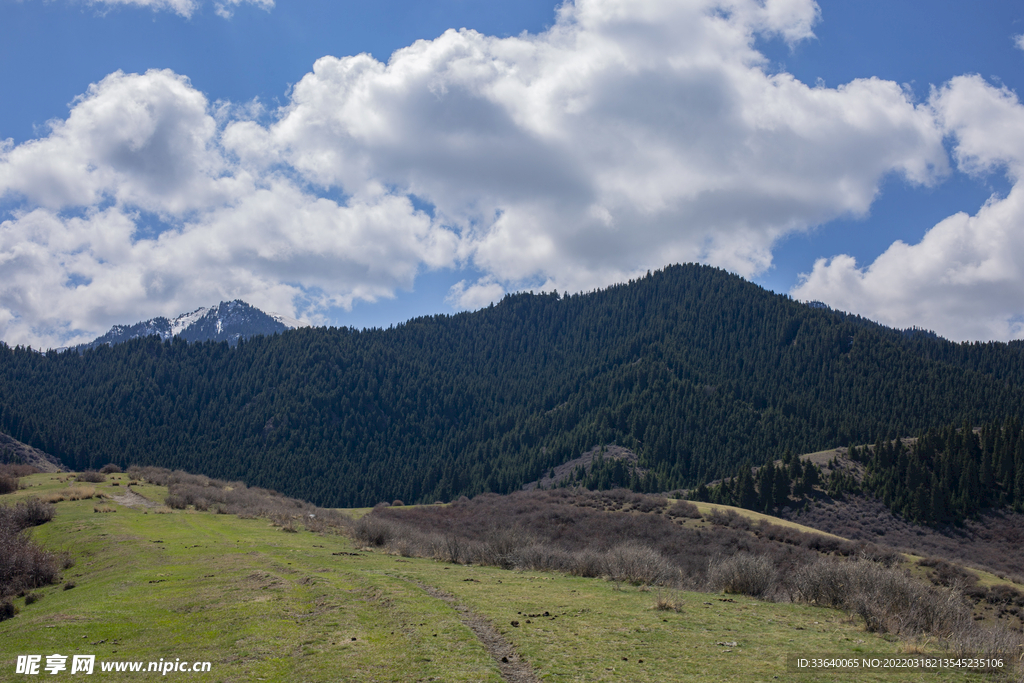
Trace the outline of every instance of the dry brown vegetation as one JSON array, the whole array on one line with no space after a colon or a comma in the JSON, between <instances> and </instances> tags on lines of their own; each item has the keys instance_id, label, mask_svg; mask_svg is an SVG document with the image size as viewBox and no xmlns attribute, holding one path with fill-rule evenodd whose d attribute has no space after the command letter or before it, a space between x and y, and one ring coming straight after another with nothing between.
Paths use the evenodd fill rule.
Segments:
<instances>
[{"instance_id":1,"label":"dry brown vegetation","mask_svg":"<svg viewBox=\"0 0 1024 683\"><path fill-rule=\"evenodd\" d=\"M900 556L891 549L863 541L854 542L762 522L756 524L733 512L714 512L703 519L705 525L685 523L695 518L687 505L669 505L666 499L619 490L600 492L558 489L517 492L507 496L483 494L471 500L462 499L447 506L397 507L381 505L355 523L352 532L361 543L407 556L425 556L452 563L492 565L509 569L557 571L636 584L743 594L774 601L796 601L843 609L863 619L866 629L908 636L927 635L938 639L953 651L1018 651L1021 638L1006 628L986 629L971 619L971 604L959 586L932 585L912 577L899 566ZM1006 594L1007 610L1017 605L1017 596ZM672 609L671 602L657 602L656 609Z\"/></svg>"},{"instance_id":2,"label":"dry brown vegetation","mask_svg":"<svg viewBox=\"0 0 1024 683\"><path fill-rule=\"evenodd\" d=\"M949 525L932 527L912 524L893 516L881 501L847 494L842 500L821 502L798 512L786 515L787 519L821 530L855 540L877 540L904 551L935 557L979 568L1024 583L1024 555L1019 551L1024 545L1024 515L1005 510L986 512L960 526Z\"/></svg>"},{"instance_id":3,"label":"dry brown vegetation","mask_svg":"<svg viewBox=\"0 0 1024 683\"><path fill-rule=\"evenodd\" d=\"M16 477L0 474L0 495L12 493L18 490L19 485Z\"/></svg>"},{"instance_id":4,"label":"dry brown vegetation","mask_svg":"<svg viewBox=\"0 0 1024 683\"><path fill-rule=\"evenodd\" d=\"M133 467L129 467L128 474L131 480L143 480L169 489L165 502L167 507L174 509L186 509L190 507L200 511L210 511L220 514L232 514L245 518L264 518L286 531L295 531L295 524L300 523L308 530L313 532L340 531L347 529L350 522L349 518L335 510L319 508L307 502L285 496L275 491L254 487L247 487L243 482L227 482L200 475L154 467Z\"/></svg>"},{"instance_id":5,"label":"dry brown vegetation","mask_svg":"<svg viewBox=\"0 0 1024 683\"><path fill-rule=\"evenodd\" d=\"M71 565L69 557L46 551L31 541L25 533L26 529L49 521L54 513L53 507L36 499L30 499L13 506L0 506L0 620L14 615L13 605L9 601L9 596L59 581L61 569Z\"/></svg>"},{"instance_id":6,"label":"dry brown vegetation","mask_svg":"<svg viewBox=\"0 0 1024 683\"><path fill-rule=\"evenodd\" d=\"M42 495L41 500L45 503L55 503L67 500L68 501L86 500L95 497L102 498L102 494L98 493L94 487L88 486L70 486L62 490L49 492Z\"/></svg>"},{"instance_id":7,"label":"dry brown vegetation","mask_svg":"<svg viewBox=\"0 0 1024 683\"><path fill-rule=\"evenodd\" d=\"M0 464L0 495L12 493L19 489L19 484L18 479L25 476L39 472L39 469L30 465L20 464Z\"/></svg>"}]
</instances>

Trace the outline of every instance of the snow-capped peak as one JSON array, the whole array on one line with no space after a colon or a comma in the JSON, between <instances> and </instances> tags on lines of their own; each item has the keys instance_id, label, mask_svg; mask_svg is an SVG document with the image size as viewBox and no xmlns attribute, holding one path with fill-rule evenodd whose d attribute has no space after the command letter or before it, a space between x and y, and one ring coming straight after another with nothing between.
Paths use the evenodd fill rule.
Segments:
<instances>
[{"instance_id":1,"label":"snow-capped peak","mask_svg":"<svg viewBox=\"0 0 1024 683\"><path fill-rule=\"evenodd\" d=\"M114 344L137 338L155 335L165 340L178 336L189 342L212 341L226 341L234 346L239 340L258 335L270 335L301 327L310 327L309 323L279 314L268 314L240 300L222 302L216 306L199 308L171 319L159 317L132 325L116 325L106 334L79 348L88 348L106 344Z\"/></svg>"}]
</instances>

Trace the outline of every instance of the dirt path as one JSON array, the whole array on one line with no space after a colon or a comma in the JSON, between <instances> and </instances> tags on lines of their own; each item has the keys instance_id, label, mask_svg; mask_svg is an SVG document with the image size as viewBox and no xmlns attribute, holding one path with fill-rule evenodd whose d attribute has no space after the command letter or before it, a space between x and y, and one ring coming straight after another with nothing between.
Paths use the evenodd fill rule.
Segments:
<instances>
[{"instance_id":1,"label":"dirt path","mask_svg":"<svg viewBox=\"0 0 1024 683\"><path fill-rule=\"evenodd\" d=\"M124 506L136 508L152 508L157 506L157 504L141 495L131 490L130 485L122 496L111 496L112 500Z\"/></svg>"},{"instance_id":2,"label":"dirt path","mask_svg":"<svg viewBox=\"0 0 1024 683\"><path fill-rule=\"evenodd\" d=\"M510 642L484 617L471 611L468 607L459 603L456 597L441 590L414 580L404 579L418 586L431 596L447 603L456 611L460 619L476 636L498 665L503 679L509 683L540 683L529 663L520 657Z\"/></svg>"}]
</instances>

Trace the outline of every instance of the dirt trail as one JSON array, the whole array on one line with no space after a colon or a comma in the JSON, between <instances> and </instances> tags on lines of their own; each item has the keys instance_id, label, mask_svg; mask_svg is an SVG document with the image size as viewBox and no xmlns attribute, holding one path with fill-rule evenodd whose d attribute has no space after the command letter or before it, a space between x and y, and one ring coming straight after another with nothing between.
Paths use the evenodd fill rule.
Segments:
<instances>
[{"instance_id":1,"label":"dirt trail","mask_svg":"<svg viewBox=\"0 0 1024 683\"><path fill-rule=\"evenodd\" d=\"M461 621L474 633L497 664L504 680L509 683L540 683L529 663L520 657L510 642L486 619L458 602L456 597L441 590L414 580L404 579L413 583L425 591L430 596L443 601L450 605L458 614Z\"/></svg>"},{"instance_id":2,"label":"dirt trail","mask_svg":"<svg viewBox=\"0 0 1024 683\"><path fill-rule=\"evenodd\" d=\"M146 508L152 508L157 506L157 504L141 495L131 490L130 485L122 496L111 496L112 500L122 505L129 507L137 508L141 507Z\"/></svg>"}]
</instances>

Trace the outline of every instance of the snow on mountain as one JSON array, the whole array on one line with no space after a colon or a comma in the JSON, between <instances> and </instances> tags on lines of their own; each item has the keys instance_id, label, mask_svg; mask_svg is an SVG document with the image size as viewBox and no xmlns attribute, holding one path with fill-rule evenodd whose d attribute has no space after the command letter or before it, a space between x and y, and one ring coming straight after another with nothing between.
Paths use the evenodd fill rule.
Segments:
<instances>
[{"instance_id":1,"label":"snow on mountain","mask_svg":"<svg viewBox=\"0 0 1024 683\"><path fill-rule=\"evenodd\" d=\"M137 338L155 335L165 340L177 336L189 342L210 341L226 341L232 345L243 339L256 335L270 335L301 327L309 327L309 323L278 314L268 314L240 300L235 300L207 308L203 307L170 320L162 316L130 325L114 325L108 333L83 346L79 349L90 348L105 344L115 344Z\"/></svg>"},{"instance_id":2,"label":"snow on mountain","mask_svg":"<svg viewBox=\"0 0 1024 683\"><path fill-rule=\"evenodd\" d=\"M273 312L269 312L268 315L276 321L284 325L290 329L295 329L305 327L312 327L310 323L286 316Z\"/></svg>"},{"instance_id":3,"label":"snow on mountain","mask_svg":"<svg viewBox=\"0 0 1024 683\"><path fill-rule=\"evenodd\" d=\"M213 309L201 307L195 311L181 315L170 321L170 336L174 336L180 334L191 325Z\"/></svg>"}]
</instances>

